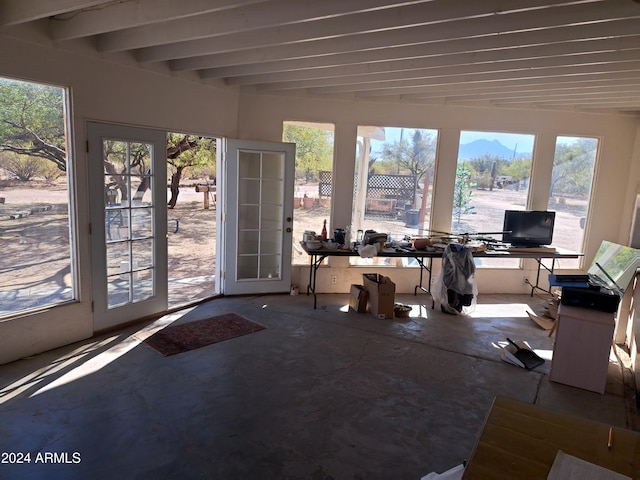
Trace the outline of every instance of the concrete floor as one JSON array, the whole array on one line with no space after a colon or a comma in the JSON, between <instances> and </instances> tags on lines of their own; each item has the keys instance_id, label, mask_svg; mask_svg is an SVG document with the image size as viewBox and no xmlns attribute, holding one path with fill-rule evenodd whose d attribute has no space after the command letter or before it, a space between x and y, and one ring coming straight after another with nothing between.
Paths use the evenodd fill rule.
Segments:
<instances>
[{"instance_id":1,"label":"concrete floor","mask_svg":"<svg viewBox=\"0 0 640 480\"><path fill-rule=\"evenodd\" d=\"M31 454L31 463L15 464L0 463L0 478L17 479L115 479L209 478L214 479L418 479L432 471L442 472L468 459L494 396L501 395L623 427L636 429L635 390L626 362L612 355L606 395L549 382L550 361L532 372L502 362L493 343L508 337L527 340L535 349L551 351L552 339L526 316L526 310L542 313L544 300L522 295L480 295L476 311L469 316L452 316L431 309L430 296L398 295L395 300L414 305L411 318L386 320L346 311L348 295L319 295L317 311L310 296L270 295L217 299L150 324L142 324L0 367L0 461L17 459L4 453ZM233 311L268 327L263 331L166 358L139 341L154 328L172 322L182 323Z\"/></svg>"}]
</instances>

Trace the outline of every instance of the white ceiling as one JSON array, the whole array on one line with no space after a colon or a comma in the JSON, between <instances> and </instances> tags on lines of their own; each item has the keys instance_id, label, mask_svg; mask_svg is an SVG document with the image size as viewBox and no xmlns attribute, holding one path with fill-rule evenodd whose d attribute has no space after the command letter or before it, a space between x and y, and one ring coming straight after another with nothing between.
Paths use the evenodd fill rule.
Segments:
<instances>
[{"instance_id":1,"label":"white ceiling","mask_svg":"<svg viewBox=\"0 0 640 480\"><path fill-rule=\"evenodd\" d=\"M82 41L103 56L133 60L148 69L157 64L177 75L197 75L202 81L261 92L434 104L468 105L640 113L640 0L580 0L560 2L537 0L423 0L401 1L365 0L0 0L0 26L6 35L15 32L45 35L62 47Z\"/></svg>"}]
</instances>

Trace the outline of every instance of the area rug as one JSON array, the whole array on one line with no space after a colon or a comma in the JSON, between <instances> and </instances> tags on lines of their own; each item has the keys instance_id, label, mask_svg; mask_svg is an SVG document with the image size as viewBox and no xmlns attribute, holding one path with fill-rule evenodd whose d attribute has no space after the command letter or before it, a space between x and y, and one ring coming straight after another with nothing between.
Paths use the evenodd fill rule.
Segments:
<instances>
[{"instance_id":1,"label":"area rug","mask_svg":"<svg viewBox=\"0 0 640 480\"><path fill-rule=\"evenodd\" d=\"M173 355L259 331L267 328L235 313L228 313L222 315L165 328L144 340L147 344L165 356Z\"/></svg>"}]
</instances>

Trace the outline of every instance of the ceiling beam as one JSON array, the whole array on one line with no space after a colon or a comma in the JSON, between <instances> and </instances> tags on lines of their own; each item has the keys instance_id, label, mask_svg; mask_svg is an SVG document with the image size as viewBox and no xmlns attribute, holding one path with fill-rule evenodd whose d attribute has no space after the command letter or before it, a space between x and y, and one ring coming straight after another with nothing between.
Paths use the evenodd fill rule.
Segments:
<instances>
[{"instance_id":1,"label":"ceiling beam","mask_svg":"<svg viewBox=\"0 0 640 480\"><path fill-rule=\"evenodd\" d=\"M640 35L633 35L640 29L640 21L626 20L622 22L608 22L598 29L598 37L593 39L594 29L585 27L559 28L546 31L544 35L535 36L530 33L517 33L482 37L481 41L477 38L452 40L447 42L439 42L361 51L290 60L284 60L211 68L205 57L183 59L170 62L170 69L177 71L201 69L200 73L203 78L221 78L265 73L286 72L316 68L427 58L476 52L490 52L503 51L517 59L525 54L519 50L529 50L532 56L543 56L549 53L566 54L611 49L620 49L635 48Z\"/></svg>"},{"instance_id":2,"label":"ceiling beam","mask_svg":"<svg viewBox=\"0 0 640 480\"><path fill-rule=\"evenodd\" d=\"M180 19L198 15L265 2L268 0L187 0L160 2L156 0L137 0L133 2L120 2L107 5L100 9L90 9L74 13L70 15L59 15L53 18L51 24L52 38L56 41L62 41L85 37L157 23L165 22L169 19Z\"/></svg>"},{"instance_id":3,"label":"ceiling beam","mask_svg":"<svg viewBox=\"0 0 640 480\"><path fill-rule=\"evenodd\" d=\"M583 51L576 42L569 44L471 53L387 62L382 62L331 67L233 77L225 79L227 85L261 84L342 77L347 81L365 81L375 75L376 78L403 78L407 75L426 73L437 69L439 74L446 75L450 73L505 71L510 70L548 68L555 66L571 66L588 64L633 61L640 58L640 37L629 37L636 48L623 50L617 50L617 39L596 42L601 46L595 48L593 52Z\"/></svg>"},{"instance_id":4,"label":"ceiling beam","mask_svg":"<svg viewBox=\"0 0 640 480\"><path fill-rule=\"evenodd\" d=\"M451 90L430 89L428 93L401 96L404 100L419 99L424 99L432 97L448 97L459 101L484 100L496 98L506 99L521 98L535 98L551 96L602 95L606 95L612 92L633 92L640 91L640 85L630 80L621 80L606 82L580 82L576 84L564 85L545 84L522 86L479 87L475 87L465 91L461 89Z\"/></svg>"},{"instance_id":5,"label":"ceiling beam","mask_svg":"<svg viewBox=\"0 0 640 480\"><path fill-rule=\"evenodd\" d=\"M479 66L469 65L461 65L450 67L424 69L412 71L381 73L377 75L359 75L313 79L301 81L286 81L258 85L261 91L281 90L305 88L309 89L322 88L336 89L338 91L357 91L370 90L394 84L405 85L428 84L462 80L469 82L483 82L495 80L522 78L546 78L558 76L585 74L596 74L626 71L635 71L640 69L640 61L636 51L621 52L627 55L627 60L609 63L593 62L578 60L573 65L564 63L559 59L545 59L501 62ZM591 57L578 55L572 58Z\"/></svg>"},{"instance_id":6,"label":"ceiling beam","mask_svg":"<svg viewBox=\"0 0 640 480\"><path fill-rule=\"evenodd\" d=\"M457 95L461 93L472 93L492 92L503 89L507 90L512 89L521 91L571 87L580 88L595 86L610 85L612 89L619 85L639 84L640 80L640 72L617 72L600 75L580 75L549 78L544 77L538 78L507 79L488 82L467 83L463 81L455 82L451 81L438 84L405 86L391 86L368 91L361 91L354 94L359 98L382 97L400 97L406 101L412 101L433 96L444 96Z\"/></svg>"},{"instance_id":7,"label":"ceiling beam","mask_svg":"<svg viewBox=\"0 0 640 480\"><path fill-rule=\"evenodd\" d=\"M0 1L0 25L5 26L15 25L45 18L74 11L92 8L100 8L112 2L114 0L6 0Z\"/></svg>"},{"instance_id":8,"label":"ceiling beam","mask_svg":"<svg viewBox=\"0 0 640 480\"><path fill-rule=\"evenodd\" d=\"M243 36L252 31L269 29L268 37L276 38L293 34L288 29L319 37L328 35L320 32L322 25L350 24L353 30L353 18L341 19L358 13L358 25L362 17L381 18L395 17L386 11L394 9L394 4L386 0L369 0L365 2L358 0L326 0L302 3L298 0L274 0L266 3L242 7L231 10L172 20L165 23L134 28L102 35L99 40L99 51L107 52L137 49L151 46L241 33ZM413 5L398 4L398 8L415 9L428 8L429 4L438 2L426 0L412 0ZM516 1L537 1L535 0L512 0Z\"/></svg>"},{"instance_id":9,"label":"ceiling beam","mask_svg":"<svg viewBox=\"0 0 640 480\"><path fill-rule=\"evenodd\" d=\"M460 19L451 18L447 21L432 22L433 16L421 15L394 27L393 15L383 12L370 12L380 19L375 23L363 24L362 14L353 18L343 17L297 25L288 25L277 28L267 28L247 34L243 32L221 36L214 39L204 38L139 49L135 57L141 62L153 62L232 52L227 65L308 57L325 54L329 52L336 53L441 41L530 30L535 31L568 24L572 25L592 23L598 23L640 16L640 7L627 0L608 0L608 7L605 11L596 3L564 6L551 9L527 11ZM478 4L486 4L475 0L465 0Z\"/></svg>"},{"instance_id":10,"label":"ceiling beam","mask_svg":"<svg viewBox=\"0 0 640 480\"><path fill-rule=\"evenodd\" d=\"M396 94L404 94L429 92L433 88L448 86L455 84L465 85L471 88L476 86L525 85L546 83L550 84L573 83L591 80L597 81L602 80L631 79L640 80L640 70L633 70L602 72L598 72L592 67L584 67L580 69L568 69L563 76L558 70L554 77L541 75L535 76L528 72L512 73L508 78L499 73L480 75L470 74L466 75L431 78L428 82L425 78L400 81L374 82L358 85L342 85L311 88L307 88L306 91L313 94L354 93L360 97ZM263 87L258 86L258 90L263 90Z\"/></svg>"}]
</instances>

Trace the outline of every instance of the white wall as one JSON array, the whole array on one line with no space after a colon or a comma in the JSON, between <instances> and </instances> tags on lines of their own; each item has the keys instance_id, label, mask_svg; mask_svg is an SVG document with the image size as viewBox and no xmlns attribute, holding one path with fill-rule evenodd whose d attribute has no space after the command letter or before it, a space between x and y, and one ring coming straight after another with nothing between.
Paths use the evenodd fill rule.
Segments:
<instances>
[{"instance_id":1,"label":"white wall","mask_svg":"<svg viewBox=\"0 0 640 480\"><path fill-rule=\"evenodd\" d=\"M472 130L535 134L537 138L534 167L549 177L555 149L555 136L590 136L600 138L600 158L596 169L590 219L587 227L584 263L588 265L603 239L624 244L628 241L635 192L640 184L639 152L635 142L638 132L638 119L632 116L608 115L574 112L552 112L537 110L493 109L438 105L424 105L359 101L355 100L331 101L325 99L299 98L295 101L276 95L242 94L240 100L238 134L244 138L278 141L282 136L281 122L292 120L335 124L335 143L334 178L352 178L355 153L355 130L358 125L367 125L433 129L440 130L435 190L431 221L434 229L449 230L460 130ZM526 261L523 270L505 269L479 269L476 274L480 293L524 293L529 291L523 281L524 277L535 278L536 264L532 261ZM350 283L360 283L361 268L348 267L342 259L336 259L331 269L320 269L318 276L318 290L324 292L348 292ZM381 271L395 280L399 292L412 292L418 280L418 272L389 268ZM530 193L534 208L546 208L549 191L547 182L535 182ZM308 282L308 267L296 267L293 279L304 289ZM350 218L336 218L336 225L350 224ZM338 275L338 285L330 283L330 275ZM546 282L547 273L541 273L542 284ZM337 208L347 216L350 210Z\"/></svg>"}]
</instances>

